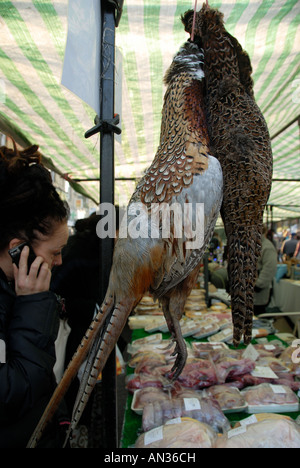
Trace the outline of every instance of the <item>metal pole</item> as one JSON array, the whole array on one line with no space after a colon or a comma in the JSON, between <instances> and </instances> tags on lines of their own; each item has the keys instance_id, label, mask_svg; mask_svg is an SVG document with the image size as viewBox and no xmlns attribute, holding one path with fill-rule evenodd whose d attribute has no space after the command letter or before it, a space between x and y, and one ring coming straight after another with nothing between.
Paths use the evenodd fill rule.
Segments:
<instances>
[{"instance_id":1,"label":"metal pole","mask_svg":"<svg viewBox=\"0 0 300 468\"><path fill-rule=\"evenodd\" d=\"M114 81L115 71L114 67L115 57L115 7L106 1L102 0L101 5L102 29L101 54L100 99L100 120L104 121L113 119L114 115ZM103 435L102 446L105 448L113 448L118 447L117 416L117 397L116 374L116 355L114 350L111 354L102 373L102 395ZM102 131L100 141L100 203L109 203L114 204L114 176L115 172L114 163L114 133L111 131ZM103 301L108 286L110 269L111 269L114 239L108 237L100 240L100 296Z\"/></svg>"}]
</instances>

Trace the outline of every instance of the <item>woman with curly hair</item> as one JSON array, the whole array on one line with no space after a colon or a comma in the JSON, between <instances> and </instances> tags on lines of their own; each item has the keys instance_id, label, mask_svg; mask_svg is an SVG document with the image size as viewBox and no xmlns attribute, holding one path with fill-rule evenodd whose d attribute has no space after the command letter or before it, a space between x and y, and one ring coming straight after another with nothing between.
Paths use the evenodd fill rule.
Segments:
<instances>
[{"instance_id":1,"label":"woman with curly hair","mask_svg":"<svg viewBox=\"0 0 300 468\"><path fill-rule=\"evenodd\" d=\"M50 289L51 271L54 266L61 264L61 252L68 240L68 208L60 198L51 180L49 172L41 163L41 156L36 145L19 151L13 140L13 148L0 147L0 342L5 352L1 354L0 369L0 448L20 448L25 447L49 400L55 387L53 368L56 360L54 343L58 334L60 305L57 297ZM59 435L60 414L49 428L40 446L56 448L60 446ZM19 247L20 254L18 259L13 262L10 252ZM28 261L30 251L34 252L33 264Z\"/></svg>"}]
</instances>

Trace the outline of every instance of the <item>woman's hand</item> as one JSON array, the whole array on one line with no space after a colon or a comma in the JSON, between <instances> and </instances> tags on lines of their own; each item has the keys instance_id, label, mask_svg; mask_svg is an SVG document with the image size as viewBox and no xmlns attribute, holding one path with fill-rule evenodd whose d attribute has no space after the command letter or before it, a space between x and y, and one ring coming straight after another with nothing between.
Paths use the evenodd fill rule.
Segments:
<instances>
[{"instance_id":1,"label":"woman's hand","mask_svg":"<svg viewBox=\"0 0 300 468\"><path fill-rule=\"evenodd\" d=\"M29 247L25 246L21 254L19 264L19 268L15 265L13 265L14 270L15 286L15 291L18 296L23 295L28 295L48 291L50 287L51 275L51 271L48 264L44 260L42 257L36 257L30 268L28 275L28 265Z\"/></svg>"}]
</instances>

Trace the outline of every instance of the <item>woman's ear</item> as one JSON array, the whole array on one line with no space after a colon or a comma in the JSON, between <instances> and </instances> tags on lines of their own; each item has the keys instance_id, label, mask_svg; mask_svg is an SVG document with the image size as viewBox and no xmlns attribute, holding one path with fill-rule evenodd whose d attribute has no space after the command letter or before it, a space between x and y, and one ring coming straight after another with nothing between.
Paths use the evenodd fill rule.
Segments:
<instances>
[{"instance_id":1,"label":"woman's ear","mask_svg":"<svg viewBox=\"0 0 300 468\"><path fill-rule=\"evenodd\" d=\"M18 238L14 238L9 242L8 247L9 250L14 248L23 243L24 243L24 240L22 240Z\"/></svg>"}]
</instances>

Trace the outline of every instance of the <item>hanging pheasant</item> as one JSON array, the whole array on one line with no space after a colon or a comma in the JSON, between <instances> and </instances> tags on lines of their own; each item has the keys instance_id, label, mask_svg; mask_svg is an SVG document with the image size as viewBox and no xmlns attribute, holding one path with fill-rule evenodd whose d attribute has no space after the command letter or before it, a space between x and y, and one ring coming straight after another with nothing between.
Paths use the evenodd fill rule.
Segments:
<instances>
[{"instance_id":1,"label":"hanging pheasant","mask_svg":"<svg viewBox=\"0 0 300 468\"><path fill-rule=\"evenodd\" d=\"M212 153L217 157L222 166L224 181L223 202L221 212L227 236L229 263L229 276L234 332L234 344L238 345L243 336L245 345L250 343L252 335L253 301L257 262L260 253L263 218L263 212L270 193L272 176L272 154L269 133L264 119L254 99L251 64L249 57L235 38L225 30L222 13L205 5L195 16L193 11L187 12L183 19L186 31L195 35L195 39L202 45L204 52L204 68L206 87L205 107Z\"/></svg>"},{"instance_id":2,"label":"hanging pheasant","mask_svg":"<svg viewBox=\"0 0 300 468\"><path fill-rule=\"evenodd\" d=\"M203 108L203 54L197 43L187 42L178 52L165 76L166 90L163 109L160 142L154 161L138 185L127 208L127 222L124 228L132 233L133 226L139 225L140 235L122 237L123 224L120 229L121 234L115 246L108 290L100 311L74 356L28 446L34 447L42 431L91 346L92 350L74 409L71 430L75 427L97 379L118 339L130 313L148 290L161 302L168 327L176 344L174 353L177 357L169 378L176 379L185 365L187 354L179 323L183 313L186 299L197 280L201 259L212 235L221 205L223 180L220 162L209 153L209 141ZM203 240L191 240L198 229L203 232ZM164 232L164 218L169 218L170 226L169 232ZM201 225L201 210L200 205L204 203L204 212Z\"/></svg>"}]
</instances>

